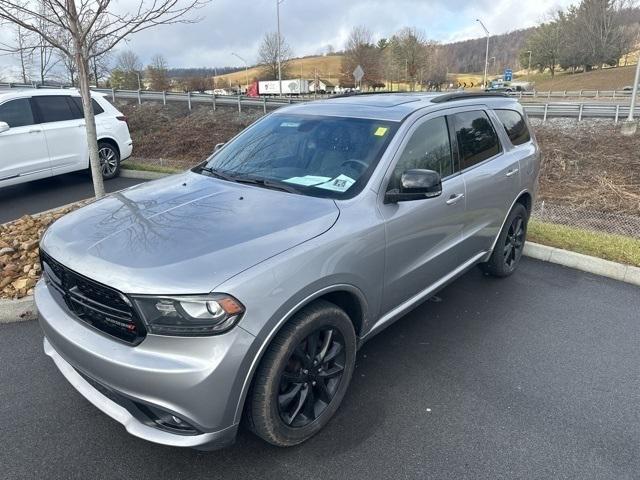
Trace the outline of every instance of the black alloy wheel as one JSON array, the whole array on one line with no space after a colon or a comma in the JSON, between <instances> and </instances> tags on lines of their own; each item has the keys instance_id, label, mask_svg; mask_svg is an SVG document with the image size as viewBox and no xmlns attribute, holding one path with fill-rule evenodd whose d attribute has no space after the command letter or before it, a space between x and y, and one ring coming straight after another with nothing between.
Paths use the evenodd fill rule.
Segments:
<instances>
[{"instance_id":1,"label":"black alloy wheel","mask_svg":"<svg viewBox=\"0 0 640 480\"><path fill-rule=\"evenodd\" d=\"M280 386L278 396L278 409L280 417L285 424L292 427L303 427L311 423L324 412L335 396L344 372L346 357L343 338L338 330L328 327L315 331L298 344L289 359L280 378Z\"/></svg>"},{"instance_id":2,"label":"black alloy wheel","mask_svg":"<svg viewBox=\"0 0 640 480\"><path fill-rule=\"evenodd\" d=\"M357 339L353 322L343 309L325 299L318 299L300 310L285 324L271 341L255 373L245 410L246 425L260 437L272 444L283 447L297 445L307 440L320 431L331 419L338 409L347 391L355 366Z\"/></svg>"},{"instance_id":3,"label":"black alloy wheel","mask_svg":"<svg viewBox=\"0 0 640 480\"><path fill-rule=\"evenodd\" d=\"M481 263L479 266L486 274L497 277L505 277L511 275L517 268L523 253L526 238L529 213L524 205L520 203L516 203L510 212L496 241L492 254L486 263Z\"/></svg>"},{"instance_id":4,"label":"black alloy wheel","mask_svg":"<svg viewBox=\"0 0 640 480\"><path fill-rule=\"evenodd\" d=\"M503 250L505 266L510 270L514 269L516 264L521 256L524 247L525 227L524 229L525 222L521 215L514 217L509 227L505 241L505 245Z\"/></svg>"}]
</instances>

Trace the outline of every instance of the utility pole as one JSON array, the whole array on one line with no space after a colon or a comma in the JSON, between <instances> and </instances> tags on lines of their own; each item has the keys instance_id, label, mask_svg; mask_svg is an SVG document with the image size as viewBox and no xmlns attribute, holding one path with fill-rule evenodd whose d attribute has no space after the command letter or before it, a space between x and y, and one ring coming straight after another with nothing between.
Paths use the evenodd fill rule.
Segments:
<instances>
[{"instance_id":1,"label":"utility pole","mask_svg":"<svg viewBox=\"0 0 640 480\"><path fill-rule=\"evenodd\" d=\"M487 89L487 73L488 63L489 41L489 32L488 30L480 19L476 19L477 22L481 25L485 32L486 36L486 45L485 60L485 64L483 82L483 88Z\"/></svg>"},{"instance_id":2,"label":"utility pole","mask_svg":"<svg viewBox=\"0 0 640 480\"><path fill-rule=\"evenodd\" d=\"M248 73L248 64L246 60L242 57L236 53L233 53L232 51L232 55L236 57L245 63L245 71L246 83L246 87L245 94L248 89L249 84Z\"/></svg>"},{"instance_id":3,"label":"utility pole","mask_svg":"<svg viewBox=\"0 0 640 480\"><path fill-rule=\"evenodd\" d=\"M282 86L281 65L281 42L280 19L280 14L279 5L285 0L276 0L277 20L277 62L278 70L279 92L279 96L282 97Z\"/></svg>"},{"instance_id":4,"label":"utility pole","mask_svg":"<svg viewBox=\"0 0 640 480\"><path fill-rule=\"evenodd\" d=\"M527 51L527 52L529 56L528 60L527 79L527 81L530 81L530 74L531 64L532 52L531 50Z\"/></svg>"},{"instance_id":5,"label":"utility pole","mask_svg":"<svg viewBox=\"0 0 640 480\"><path fill-rule=\"evenodd\" d=\"M405 59L405 81L407 84L408 86L408 59Z\"/></svg>"}]
</instances>

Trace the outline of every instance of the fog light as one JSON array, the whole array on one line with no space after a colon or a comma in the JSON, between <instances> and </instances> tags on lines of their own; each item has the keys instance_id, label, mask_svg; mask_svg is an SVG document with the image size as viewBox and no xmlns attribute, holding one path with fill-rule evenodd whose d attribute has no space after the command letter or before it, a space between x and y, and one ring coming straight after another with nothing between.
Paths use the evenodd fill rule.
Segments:
<instances>
[{"instance_id":1,"label":"fog light","mask_svg":"<svg viewBox=\"0 0 640 480\"><path fill-rule=\"evenodd\" d=\"M138 408L146 415L160 428L171 431L175 433L186 435L195 434L199 433L198 430L177 415L164 411L158 408L147 405L138 404Z\"/></svg>"}]
</instances>

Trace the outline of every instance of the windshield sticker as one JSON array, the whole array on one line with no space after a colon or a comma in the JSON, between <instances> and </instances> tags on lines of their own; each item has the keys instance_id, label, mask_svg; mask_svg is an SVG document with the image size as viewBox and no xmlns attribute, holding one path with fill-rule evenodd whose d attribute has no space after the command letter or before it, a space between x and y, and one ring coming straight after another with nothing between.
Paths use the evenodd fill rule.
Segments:
<instances>
[{"instance_id":1,"label":"windshield sticker","mask_svg":"<svg viewBox=\"0 0 640 480\"><path fill-rule=\"evenodd\" d=\"M348 190L355 182L355 180L345 175L342 174L337 177L327 182L315 186L318 188L334 191L340 192L344 192Z\"/></svg>"},{"instance_id":2,"label":"windshield sticker","mask_svg":"<svg viewBox=\"0 0 640 480\"><path fill-rule=\"evenodd\" d=\"M378 127L376 131L374 133L375 136L384 136L388 130L388 128L386 127Z\"/></svg>"},{"instance_id":3,"label":"windshield sticker","mask_svg":"<svg viewBox=\"0 0 640 480\"><path fill-rule=\"evenodd\" d=\"M300 123L298 122L282 122L280 125L280 127L291 128L296 128L300 126Z\"/></svg>"},{"instance_id":4,"label":"windshield sticker","mask_svg":"<svg viewBox=\"0 0 640 480\"><path fill-rule=\"evenodd\" d=\"M326 183L327 181L331 180L331 177L317 176L308 175L301 177L293 177L288 179L282 180L285 182L299 185L308 186L314 186L320 184Z\"/></svg>"}]
</instances>

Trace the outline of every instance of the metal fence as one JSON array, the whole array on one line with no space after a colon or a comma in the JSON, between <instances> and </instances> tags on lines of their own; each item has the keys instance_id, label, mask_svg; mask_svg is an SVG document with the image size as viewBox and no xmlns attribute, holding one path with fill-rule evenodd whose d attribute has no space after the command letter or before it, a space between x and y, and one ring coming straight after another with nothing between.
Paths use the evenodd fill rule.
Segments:
<instances>
[{"instance_id":1,"label":"metal fence","mask_svg":"<svg viewBox=\"0 0 640 480\"><path fill-rule=\"evenodd\" d=\"M632 90L575 90L553 91L539 91L533 90L531 91L505 92L509 95L521 98L548 98L571 98L575 97L580 98L602 98L621 99L630 98L632 94Z\"/></svg>"},{"instance_id":2,"label":"metal fence","mask_svg":"<svg viewBox=\"0 0 640 480\"><path fill-rule=\"evenodd\" d=\"M186 103L190 110L194 104L201 105L210 105L214 110L219 105L234 106L241 112L243 107L260 108L265 112L289 104L330 97L329 95L314 94L294 97L251 97L240 95L221 95L198 93L165 92L140 90L93 89L95 91L108 96L114 101L118 99L137 101L140 105L144 101L153 101L165 104L175 102ZM556 117L575 118L580 121L586 118L597 118L612 119L616 123L627 116L629 111L629 104L606 102L589 103L581 102L522 102L523 107L529 116L540 118L545 122L547 118ZM542 94L546 92L516 92L512 95L529 97ZM7 84L0 84L0 88L5 87L9 88L14 87L20 88L35 87L35 85ZM600 91L584 91L562 92L567 94L595 92L596 94ZM556 92L548 92L547 98L551 98ZM615 95L616 91L606 91Z\"/></svg>"},{"instance_id":3,"label":"metal fence","mask_svg":"<svg viewBox=\"0 0 640 480\"><path fill-rule=\"evenodd\" d=\"M532 214L532 218L545 222L573 227L584 230L588 230L626 236L640 239L640 213L636 215L595 211L591 209L586 209L572 205L562 205L539 201L534 207Z\"/></svg>"}]
</instances>

